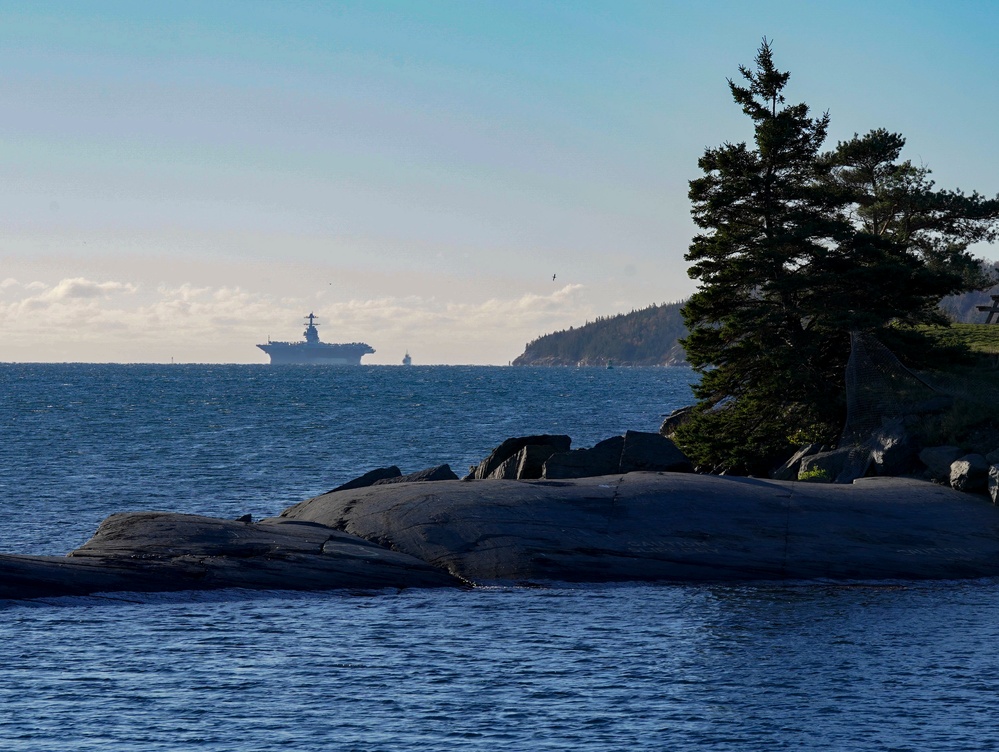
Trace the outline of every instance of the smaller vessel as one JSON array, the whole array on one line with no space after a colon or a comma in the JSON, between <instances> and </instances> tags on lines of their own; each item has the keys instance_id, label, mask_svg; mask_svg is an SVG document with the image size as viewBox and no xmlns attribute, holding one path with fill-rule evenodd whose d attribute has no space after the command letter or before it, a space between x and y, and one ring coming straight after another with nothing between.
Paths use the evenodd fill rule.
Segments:
<instances>
[{"instance_id":1,"label":"smaller vessel","mask_svg":"<svg viewBox=\"0 0 999 752\"><path fill-rule=\"evenodd\" d=\"M359 342L343 344L320 342L316 317L311 312L306 318L308 325L304 333L305 341L299 342L276 342L268 340L266 344L256 345L270 356L271 364L312 364L335 365L360 365L361 356L376 352L369 344Z\"/></svg>"},{"instance_id":2,"label":"smaller vessel","mask_svg":"<svg viewBox=\"0 0 999 752\"><path fill-rule=\"evenodd\" d=\"M409 351L407 351L401 363L405 366L409 366L412 364L412 360L408 352Z\"/></svg>"}]
</instances>

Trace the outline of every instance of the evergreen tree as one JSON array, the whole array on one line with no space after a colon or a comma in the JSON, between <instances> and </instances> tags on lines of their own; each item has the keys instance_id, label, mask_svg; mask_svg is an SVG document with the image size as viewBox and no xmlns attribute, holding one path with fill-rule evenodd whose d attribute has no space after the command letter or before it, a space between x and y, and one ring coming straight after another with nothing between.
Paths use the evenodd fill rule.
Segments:
<instances>
[{"instance_id":1,"label":"evergreen tree","mask_svg":"<svg viewBox=\"0 0 999 752\"><path fill-rule=\"evenodd\" d=\"M967 250L972 243L995 240L999 199L987 200L975 192L969 197L958 191L937 191L929 177L931 170L898 160L906 140L899 134L880 129L838 144L835 150L822 156L829 168L828 185L840 190L855 231L840 288L852 292L853 304L849 307L854 329L884 328L885 321L912 326L927 323L946 323L938 305L943 297L983 288L992 283L985 266ZM914 352L901 354L911 359L917 356Z\"/></svg>"},{"instance_id":2,"label":"evergreen tree","mask_svg":"<svg viewBox=\"0 0 999 752\"><path fill-rule=\"evenodd\" d=\"M729 81L730 92L754 125L754 148L742 142L708 149L698 163L705 175L689 183L693 218L700 229L688 251L689 274L701 284L682 311L691 334L683 341L688 360L703 376L695 390L699 411L676 435L682 446L700 466L734 473L766 473L789 447L813 441L836 443L845 415L844 375L851 330L871 331L885 337L903 327L910 340L919 336L913 325L934 320L940 297L984 284L968 251L969 243L993 237L999 202L953 192L935 192L925 169L896 161L905 140L881 130L839 145L833 153L821 154L829 122L828 114L812 118L805 104L786 105L783 93L790 75L775 68L769 43L764 39L752 69L740 66L742 82ZM930 353L930 348L909 346L909 353Z\"/></svg>"}]
</instances>

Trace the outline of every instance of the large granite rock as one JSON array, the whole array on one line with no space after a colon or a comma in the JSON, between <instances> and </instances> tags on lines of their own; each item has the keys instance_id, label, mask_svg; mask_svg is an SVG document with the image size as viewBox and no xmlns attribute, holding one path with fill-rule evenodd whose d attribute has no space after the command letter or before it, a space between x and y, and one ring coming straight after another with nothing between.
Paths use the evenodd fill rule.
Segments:
<instances>
[{"instance_id":1,"label":"large granite rock","mask_svg":"<svg viewBox=\"0 0 999 752\"><path fill-rule=\"evenodd\" d=\"M959 578L999 575L999 508L983 500L925 481L872 477L852 485L814 484L675 473L634 473L626 475L559 481L485 481L380 487L320 496L287 509L282 517L335 527L425 561L471 582L549 580L600 582L634 580L707 581L801 578L868 579Z\"/></svg>"},{"instance_id":2,"label":"large granite rock","mask_svg":"<svg viewBox=\"0 0 999 752\"><path fill-rule=\"evenodd\" d=\"M462 583L421 561L319 524L279 519L251 523L172 513L143 512L113 515L103 522L92 539L65 557L41 557L0 555L0 598L29 598L58 595L77 595L106 591L151 592L232 588L309 590L455 586Z\"/></svg>"},{"instance_id":3,"label":"large granite rock","mask_svg":"<svg viewBox=\"0 0 999 752\"><path fill-rule=\"evenodd\" d=\"M972 453L963 456L952 463L950 470L950 485L958 491L975 492L986 490L989 471L989 465L985 457L979 454Z\"/></svg>"},{"instance_id":4,"label":"large granite rock","mask_svg":"<svg viewBox=\"0 0 999 752\"><path fill-rule=\"evenodd\" d=\"M222 520L191 515L147 512L112 515L85 545L65 557L0 556L0 598L24 598L112 591L159 591L230 588L321 590L338 588L445 587L471 583L535 581L595 582L653 580L686 582L824 578L858 580L999 577L999 508L986 500L924 481L872 477L847 486L675 473L639 472L571 480L502 480L417 482L376 485L331 492L290 507L280 517L260 521Z\"/></svg>"}]
</instances>

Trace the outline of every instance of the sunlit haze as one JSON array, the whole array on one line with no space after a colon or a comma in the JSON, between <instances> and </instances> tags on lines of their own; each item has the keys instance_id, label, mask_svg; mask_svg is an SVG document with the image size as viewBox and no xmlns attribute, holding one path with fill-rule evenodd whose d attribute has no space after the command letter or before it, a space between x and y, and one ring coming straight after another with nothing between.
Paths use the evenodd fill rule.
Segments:
<instances>
[{"instance_id":1,"label":"sunlit haze","mask_svg":"<svg viewBox=\"0 0 999 752\"><path fill-rule=\"evenodd\" d=\"M903 133L909 142L903 156L930 167L939 187L999 193L999 159L995 145L999 103L999 6L986 2L515 2L88 2L0 3L0 147L3 167L0 248L0 361L187 362L266 363L259 342L301 339L304 315L315 312L324 342L365 341L377 350L364 363L397 365L408 350L415 364L507 364L532 338L596 318L683 298L693 291L683 258L693 231L686 191L704 147L751 138L750 122L732 102L725 81L752 60L762 37L772 38L777 66L790 72L789 97L831 114L830 149L838 140L879 126ZM995 259L995 247L974 250Z\"/></svg>"}]
</instances>

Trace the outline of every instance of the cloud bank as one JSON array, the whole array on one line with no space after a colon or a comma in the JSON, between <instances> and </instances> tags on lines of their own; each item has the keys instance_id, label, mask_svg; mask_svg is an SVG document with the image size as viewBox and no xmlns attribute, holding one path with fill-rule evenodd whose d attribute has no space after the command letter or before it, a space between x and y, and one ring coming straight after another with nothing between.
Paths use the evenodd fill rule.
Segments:
<instances>
[{"instance_id":1,"label":"cloud bank","mask_svg":"<svg viewBox=\"0 0 999 752\"><path fill-rule=\"evenodd\" d=\"M266 363L267 357L254 346L269 338L294 341L301 338L303 316L313 311L319 318L323 341L368 341L377 351L363 362L374 364L396 364L408 350L418 364L504 364L521 353L527 341L555 329L576 325L596 315L588 306L584 285L567 284L545 294L529 293L513 297L494 296L480 301L455 301L435 296L395 295L318 304L314 311L302 310L302 302L233 286L182 284L145 285L126 279L95 279L79 276L49 282L8 278L0 282L0 361L81 362L196 362Z\"/></svg>"}]
</instances>

